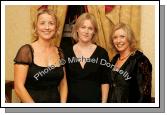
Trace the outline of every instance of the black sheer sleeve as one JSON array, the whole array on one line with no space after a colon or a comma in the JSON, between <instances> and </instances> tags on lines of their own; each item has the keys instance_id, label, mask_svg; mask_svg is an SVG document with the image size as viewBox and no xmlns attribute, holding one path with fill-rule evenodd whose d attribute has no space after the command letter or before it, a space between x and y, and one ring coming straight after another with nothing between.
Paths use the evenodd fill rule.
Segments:
<instances>
[{"instance_id":1,"label":"black sheer sleeve","mask_svg":"<svg viewBox=\"0 0 167 115\"><path fill-rule=\"evenodd\" d=\"M102 56L101 61L103 60L104 62L104 59L106 63L105 65L101 65L101 73L102 79L101 80L101 84L105 84L109 83L109 73L110 75L109 68L110 70L109 66L108 68L106 64L109 63L109 58L108 54L106 50L104 50L104 52Z\"/></svg>"},{"instance_id":2,"label":"black sheer sleeve","mask_svg":"<svg viewBox=\"0 0 167 115\"><path fill-rule=\"evenodd\" d=\"M33 59L33 54L31 46L29 44L25 44L27 45L24 45L19 49L15 58L14 59L15 64L23 64L30 65L32 63Z\"/></svg>"},{"instance_id":3,"label":"black sheer sleeve","mask_svg":"<svg viewBox=\"0 0 167 115\"><path fill-rule=\"evenodd\" d=\"M151 101L151 89L152 73L152 66L150 62L147 57L143 55L139 60L138 62L137 77L139 87L140 95L140 99L137 101L140 103L150 103Z\"/></svg>"}]
</instances>

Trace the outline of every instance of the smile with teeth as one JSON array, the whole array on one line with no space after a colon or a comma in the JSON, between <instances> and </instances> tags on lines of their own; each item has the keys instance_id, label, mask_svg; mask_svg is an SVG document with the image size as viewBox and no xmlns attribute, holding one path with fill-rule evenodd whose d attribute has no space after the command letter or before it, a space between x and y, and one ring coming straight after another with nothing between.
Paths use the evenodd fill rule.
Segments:
<instances>
[{"instance_id":1,"label":"smile with teeth","mask_svg":"<svg viewBox=\"0 0 167 115\"><path fill-rule=\"evenodd\" d=\"M47 31L42 32L45 34L49 34L51 32Z\"/></svg>"},{"instance_id":2,"label":"smile with teeth","mask_svg":"<svg viewBox=\"0 0 167 115\"><path fill-rule=\"evenodd\" d=\"M84 37L88 37L88 35L83 35Z\"/></svg>"},{"instance_id":3,"label":"smile with teeth","mask_svg":"<svg viewBox=\"0 0 167 115\"><path fill-rule=\"evenodd\" d=\"M117 44L116 47L120 48L125 44L121 43L119 44Z\"/></svg>"}]
</instances>

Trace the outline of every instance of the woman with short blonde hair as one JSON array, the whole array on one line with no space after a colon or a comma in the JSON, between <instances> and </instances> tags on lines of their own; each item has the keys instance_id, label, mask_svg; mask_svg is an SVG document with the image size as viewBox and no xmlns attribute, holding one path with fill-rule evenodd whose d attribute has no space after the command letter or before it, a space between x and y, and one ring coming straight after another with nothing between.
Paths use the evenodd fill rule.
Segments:
<instances>
[{"instance_id":1,"label":"woman with short blonde hair","mask_svg":"<svg viewBox=\"0 0 167 115\"><path fill-rule=\"evenodd\" d=\"M113 40L113 36L115 32L116 31L120 29L122 29L127 33L127 37L131 50L131 51L135 51L137 48L137 41L134 35L134 33L130 26L124 23L120 23L116 25L115 25L113 29L112 30L111 34L110 35L110 42L114 50L117 51L117 50L114 45Z\"/></svg>"},{"instance_id":2,"label":"woman with short blonde hair","mask_svg":"<svg viewBox=\"0 0 167 115\"><path fill-rule=\"evenodd\" d=\"M115 103L150 103L151 101L151 90L152 70L152 65L149 60L144 54L143 52L139 51L136 47L136 40L133 32L129 25L124 23L120 23L116 25L115 26L110 36L112 47L116 50L117 54L115 55L111 61L112 68L110 68L111 72L110 77L110 87L109 91L108 102Z\"/></svg>"}]
</instances>

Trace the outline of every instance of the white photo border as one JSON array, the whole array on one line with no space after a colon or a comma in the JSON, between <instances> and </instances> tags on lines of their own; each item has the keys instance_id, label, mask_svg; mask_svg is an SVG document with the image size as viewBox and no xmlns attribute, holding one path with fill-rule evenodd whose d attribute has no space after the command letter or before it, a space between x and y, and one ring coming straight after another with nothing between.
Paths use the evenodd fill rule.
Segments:
<instances>
[{"instance_id":1,"label":"white photo border","mask_svg":"<svg viewBox=\"0 0 167 115\"><path fill-rule=\"evenodd\" d=\"M6 2L1 2L1 46L1 92L1 106L4 107L159 107L159 94L159 69L159 1L115 1L95 1L97 2L91 1L78 1L76 2L72 1L68 2L60 1L31 1L33 2L27 1L10 1ZM5 6L8 5L55 5L53 4L58 5L107 5L105 4L110 5L154 5L155 7L155 67L156 71L155 72L155 103L5 103Z\"/></svg>"}]
</instances>

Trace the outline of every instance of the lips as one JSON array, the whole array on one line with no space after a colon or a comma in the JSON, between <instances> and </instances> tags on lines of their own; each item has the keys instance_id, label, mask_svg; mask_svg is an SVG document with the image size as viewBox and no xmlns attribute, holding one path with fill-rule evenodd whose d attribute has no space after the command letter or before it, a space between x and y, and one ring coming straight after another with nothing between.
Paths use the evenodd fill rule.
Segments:
<instances>
[{"instance_id":1,"label":"lips","mask_svg":"<svg viewBox=\"0 0 167 115\"><path fill-rule=\"evenodd\" d=\"M50 34L52 32L48 31L43 31L42 33L46 34Z\"/></svg>"},{"instance_id":2,"label":"lips","mask_svg":"<svg viewBox=\"0 0 167 115\"><path fill-rule=\"evenodd\" d=\"M90 37L87 35L83 35L83 37Z\"/></svg>"},{"instance_id":3,"label":"lips","mask_svg":"<svg viewBox=\"0 0 167 115\"><path fill-rule=\"evenodd\" d=\"M49 33L51 31L42 31L45 33Z\"/></svg>"},{"instance_id":4,"label":"lips","mask_svg":"<svg viewBox=\"0 0 167 115\"><path fill-rule=\"evenodd\" d=\"M122 43L118 44L117 43L116 47L120 48L125 45Z\"/></svg>"}]
</instances>

